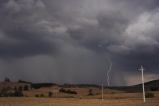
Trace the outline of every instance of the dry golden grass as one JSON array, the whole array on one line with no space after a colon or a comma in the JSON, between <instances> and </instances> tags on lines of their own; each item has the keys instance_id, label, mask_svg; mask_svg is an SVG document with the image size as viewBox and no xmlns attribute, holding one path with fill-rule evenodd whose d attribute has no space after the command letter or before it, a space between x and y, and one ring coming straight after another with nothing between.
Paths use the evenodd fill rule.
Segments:
<instances>
[{"instance_id":1,"label":"dry golden grass","mask_svg":"<svg viewBox=\"0 0 159 106\"><path fill-rule=\"evenodd\" d=\"M0 100L0 106L159 106L159 92L152 92L155 94L155 98L149 99L146 100L148 101L144 104L143 105L142 98L142 93L126 93L124 92L107 89L104 90L104 98L103 102L100 98L101 98L101 89L95 88L68 88L78 92L78 95L72 95L58 92L60 88L56 87L57 88L51 87L53 88L43 88L36 90L34 89L29 91L25 91L24 94L29 97L21 97L17 98L13 97L9 98L5 98L1 97ZM97 93L97 95L89 96L88 97L88 93L89 89L92 89L95 94ZM41 98L42 97L35 98L35 94L44 94L45 97ZM53 92L53 96L52 98L48 98L48 93L49 91Z\"/></svg>"},{"instance_id":2,"label":"dry golden grass","mask_svg":"<svg viewBox=\"0 0 159 106\"><path fill-rule=\"evenodd\" d=\"M33 98L30 97L26 98L0 98L0 106L155 106L159 106L159 99L148 99L146 103L143 105L142 100L143 99L106 99L102 101L101 99L85 99L69 98L58 98L60 99L54 98Z\"/></svg>"},{"instance_id":3,"label":"dry golden grass","mask_svg":"<svg viewBox=\"0 0 159 106\"><path fill-rule=\"evenodd\" d=\"M53 96L56 97L84 97L88 95L89 91L89 89L92 89L93 94L98 95L102 94L101 93L101 89L99 88L92 87L80 88L76 87L78 88L64 88L67 90L69 89L77 92L78 93L77 95L73 95L62 93L59 92L60 87L46 87L38 89L34 89L27 91L25 91L24 94L25 95L29 97L35 97L36 94L40 94L38 95L42 94L46 96L48 95L48 92L53 92ZM108 94L117 93L123 93L122 91L107 89L106 90L105 88L104 93Z\"/></svg>"}]
</instances>

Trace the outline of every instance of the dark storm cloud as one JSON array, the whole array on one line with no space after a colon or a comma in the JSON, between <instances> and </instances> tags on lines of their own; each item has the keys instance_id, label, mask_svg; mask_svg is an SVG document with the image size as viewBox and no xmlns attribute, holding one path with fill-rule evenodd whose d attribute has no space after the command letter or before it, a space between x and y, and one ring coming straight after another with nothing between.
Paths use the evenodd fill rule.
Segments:
<instances>
[{"instance_id":1,"label":"dark storm cloud","mask_svg":"<svg viewBox=\"0 0 159 106\"><path fill-rule=\"evenodd\" d=\"M41 38L39 38L39 34L37 37L36 34L36 33L31 32L31 33L24 31L20 30L16 31L15 30L12 32L6 33L8 34L8 38L12 39L14 41L5 41L1 40L0 45L0 54L1 58L13 58L29 56L33 56L39 54L48 54L48 55L52 53L56 53L57 50L56 47L54 47L53 43L51 43L48 41L44 40Z\"/></svg>"},{"instance_id":2,"label":"dark storm cloud","mask_svg":"<svg viewBox=\"0 0 159 106\"><path fill-rule=\"evenodd\" d=\"M93 83L100 83L105 78L104 74L109 63L107 57L109 56L113 63L113 70L111 74L111 81L115 84L127 84L128 78L122 77L125 76L137 75L136 68L142 63L147 69L147 75L152 74L150 75L158 74L157 70L159 67L157 66L159 58L157 54L159 53L158 49L159 45L158 31L159 25L159 4L158 0L99 0L34 0L0 0L0 58L3 59L0 63L4 71L0 75L7 75L7 73L18 78L22 77L28 79L35 81L49 81L80 83L84 82ZM12 67L13 71L10 73L10 69L5 67L7 65ZM116 72L120 73L121 76L117 75ZM9 62L4 60L9 60Z\"/></svg>"},{"instance_id":3,"label":"dark storm cloud","mask_svg":"<svg viewBox=\"0 0 159 106\"><path fill-rule=\"evenodd\" d=\"M48 33L43 31L44 32L40 31L40 28L38 29L35 28L35 26L41 19L45 17L43 14L44 10L43 9L37 0L28 0L30 1L22 0L23 1L15 0L10 0L7 2L1 2L0 18L1 22L0 29L2 33L1 34L2 38L0 40L0 57L3 58L15 58L19 57L32 56L42 54L55 54L57 50L56 46L55 48L55 43L53 43L45 38L45 36L48 36ZM41 10L41 14L37 13Z\"/></svg>"},{"instance_id":4,"label":"dark storm cloud","mask_svg":"<svg viewBox=\"0 0 159 106\"><path fill-rule=\"evenodd\" d=\"M155 0L143 0L145 1L139 0L141 1L135 0L132 1L128 0L119 0L119 2L122 2L130 5L135 6L138 8L142 8L141 7L145 9L146 10L157 8L158 8L159 2L159 1ZM114 0L113 0L114 2L116 1Z\"/></svg>"}]
</instances>

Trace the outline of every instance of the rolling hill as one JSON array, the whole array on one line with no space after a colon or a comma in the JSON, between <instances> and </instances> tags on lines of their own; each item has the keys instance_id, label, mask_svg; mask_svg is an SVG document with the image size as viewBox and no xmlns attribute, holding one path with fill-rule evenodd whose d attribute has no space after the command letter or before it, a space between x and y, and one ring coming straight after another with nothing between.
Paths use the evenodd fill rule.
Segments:
<instances>
[{"instance_id":1,"label":"rolling hill","mask_svg":"<svg viewBox=\"0 0 159 106\"><path fill-rule=\"evenodd\" d=\"M142 92L142 84L138 84L138 85L129 86L125 86L113 87L107 87L110 89L119 90L127 92ZM145 90L148 91L159 91L159 80L154 80L152 81L146 82L145 85Z\"/></svg>"}]
</instances>

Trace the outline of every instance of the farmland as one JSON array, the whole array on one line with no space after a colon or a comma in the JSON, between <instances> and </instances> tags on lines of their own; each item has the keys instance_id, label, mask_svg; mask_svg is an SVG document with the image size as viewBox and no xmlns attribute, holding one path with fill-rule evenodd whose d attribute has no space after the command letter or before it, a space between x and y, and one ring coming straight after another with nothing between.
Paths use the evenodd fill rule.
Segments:
<instances>
[{"instance_id":1,"label":"farmland","mask_svg":"<svg viewBox=\"0 0 159 106\"><path fill-rule=\"evenodd\" d=\"M103 100L97 99L85 99L69 98L28 98L24 97L20 98L15 98L16 97L12 98L0 98L0 106L143 106L142 100L140 99L106 99L102 101ZM158 106L159 104L159 100L157 99L148 99L146 103L145 102L144 106Z\"/></svg>"},{"instance_id":2,"label":"farmland","mask_svg":"<svg viewBox=\"0 0 159 106\"><path fill-rule=\"evenodd\" d=\"M158 82L154 84L152 84L152 82L149 84L146 83L146 94L149 94L146 99L146 103L143 104L142 96L142 92L141 91L137 92L137 89L142 88L137 86L122 88L124 87L116 88L105 88L103 92L104 94L104 100L101 99L101 89L100 87L90 86L72 86L74 85L68 86L64 85L66 86L55 85L42 87L38 88L34 88L25 90L22 90L23 95L22 95L18 97L18 95L10 95L10 91L14 93L11 88L15 88L11 86L21 86L23 85L18 83L15 85L15 83L12 84L11 81L9 84L8 82L6 83L1 84L2 94L0 98L0 106L159 106L159 92L154 85L158 86ZM5 92L3 87L7 87L6 86L10 87L10 90L6 91ZM151 89L152 88L154 88L149 90L149 85Z\"/></svg>"},{"instance_id":3,"label":"farmland","mask_svg":"<svg viewBox=\"0 0 159 106\"><path fill-rule=\"evenodd\" d=\"M66 95L60 94L64 96L54 97L50 97L52 98L46 97L1 97L0 100L0 106L159 106L159 92L153 92L154 95L155 93L155 97L146 99L146 103L143 104L142 97L142 93L133 93L117 92L113 92L115 93L110 93L106 94L106 93L104 94L104 100L101 99L101 94L92 96L84 95ZM105 92L108 91L106 90L105 90ZM44 88L43 90L45 91ZM81 92L82 94L82 89Z\"/></svg>"}]
</instances>

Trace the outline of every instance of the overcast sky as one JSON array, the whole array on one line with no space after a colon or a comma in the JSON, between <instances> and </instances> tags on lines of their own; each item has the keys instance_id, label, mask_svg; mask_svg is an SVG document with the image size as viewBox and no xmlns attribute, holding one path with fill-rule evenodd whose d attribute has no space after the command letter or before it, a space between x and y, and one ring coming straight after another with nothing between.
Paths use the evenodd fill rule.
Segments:
<instances>
[{"instance_id":1,"label":"overcast sky","mask_svg":"<svg viewBox=\"0 0 159 106\"><path fill-rule=\"evenodd\" d=\"M106 73L109 67L111 60L113 65L110 75L110 79L111 85L132 85L140 82L140 78L141 72L138 71L139 66L143 64L146 81L154 79L159 79L159 4L159 0L0 0L0 80L4 80L4 77L9 77L13 80L23 79L24 80L36 82L72 83L83 83L100 84L104 82L106 86Z\"/></svg>"}]
</instances>

